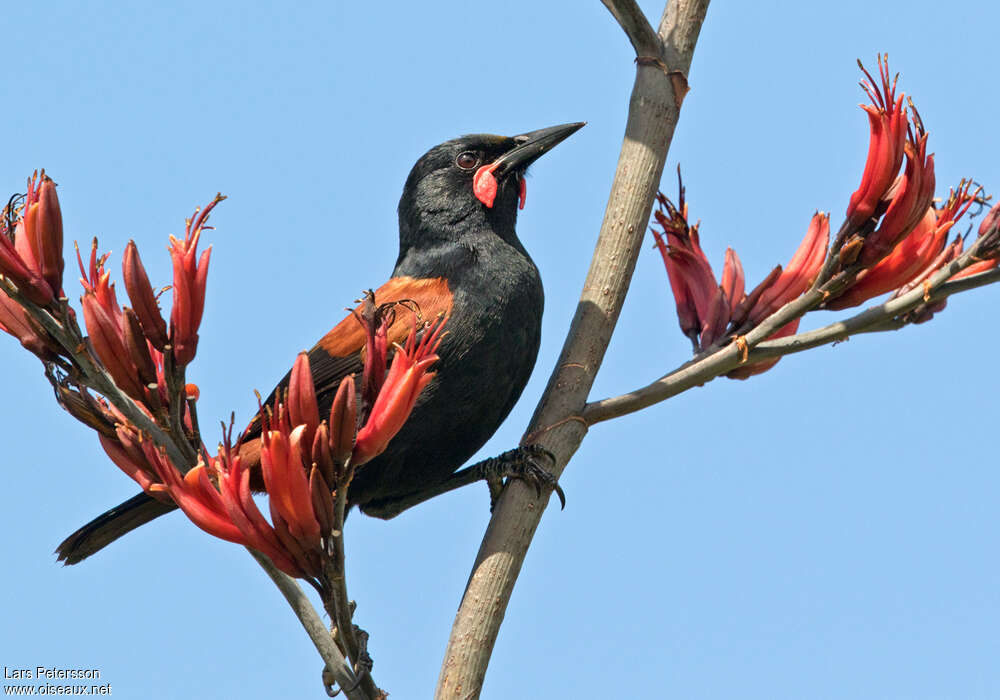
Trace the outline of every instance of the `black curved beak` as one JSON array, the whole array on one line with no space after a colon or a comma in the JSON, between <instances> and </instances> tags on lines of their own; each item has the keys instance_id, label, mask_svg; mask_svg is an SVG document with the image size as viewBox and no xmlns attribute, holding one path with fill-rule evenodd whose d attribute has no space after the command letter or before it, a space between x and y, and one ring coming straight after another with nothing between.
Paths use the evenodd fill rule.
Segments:
<instances>
[{"instance_id":1,"label":"black curved beak","mask_svg":"<svg viewBox=\"0 0 1000 700\"><path fill-rule=\"evenodd\" d=\"M499 177L515 171L522 172L532 163L586 124L585 122L577 122L550 127L521 134L513 137L517 145L494 162L494 174Z\"/></svg>"}]
</instances>

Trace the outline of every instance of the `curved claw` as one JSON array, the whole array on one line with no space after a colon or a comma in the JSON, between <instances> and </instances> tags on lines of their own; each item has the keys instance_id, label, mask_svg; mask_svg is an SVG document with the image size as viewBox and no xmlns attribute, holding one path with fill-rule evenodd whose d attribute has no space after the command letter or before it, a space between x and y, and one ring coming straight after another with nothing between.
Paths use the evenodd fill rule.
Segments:
<instances>
[{"instance_id":1,"label":"curved claw","mask_svg":"<svg viewBox=\"0 0 1000 700\"><path fill-rule=\"evenodd\" d=\"M537 496L541 496L543 485L553 490L559 498L561 510L565 508L566 501L564 492L555 476L536 462L540 457L550 460L554 466L556 461L555 456L548 450L540 445L530 444L513 451L521 458L515 461L515 467L509 470L505 476L519 479L534 487Z\"/></svg>"}]
</instances>

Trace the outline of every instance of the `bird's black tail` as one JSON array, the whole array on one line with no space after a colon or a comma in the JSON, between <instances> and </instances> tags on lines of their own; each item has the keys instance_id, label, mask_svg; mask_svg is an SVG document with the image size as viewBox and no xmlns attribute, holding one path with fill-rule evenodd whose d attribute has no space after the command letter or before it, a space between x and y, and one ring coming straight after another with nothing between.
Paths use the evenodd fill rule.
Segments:
<instances>
[{"instance_id":1,"label":"bird's black tail","mask_svg":"<svg viewBox=\"0 0 1000 700\"><path fill-rule=\"evenodd\" d=\"M154 519L175 509L176 505L163 503L143 493L141 493L107 511L82 527L65 539L56 549L58 559L68 565L76 564L102 549L120 537Z\"/></svg>"}]
</instances>

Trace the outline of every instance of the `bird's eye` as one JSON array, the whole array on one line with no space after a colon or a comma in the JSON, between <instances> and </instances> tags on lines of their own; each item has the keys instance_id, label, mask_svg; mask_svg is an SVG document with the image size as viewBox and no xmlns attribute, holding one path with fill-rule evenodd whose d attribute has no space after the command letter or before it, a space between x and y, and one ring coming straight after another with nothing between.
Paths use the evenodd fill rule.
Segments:
<instances>
[{"instance_id":1,"label":"bird's eye","mask_svg":"<svg viewBox=\"0 0 1000 700\"><path fill-rule=\"evenodd\" d=\"M477 166L479 162L478 156L473 152L464 152L459 154L455 161L458 166L459 167L465 170L470 170Z\"/></svg>"}]
</instances>

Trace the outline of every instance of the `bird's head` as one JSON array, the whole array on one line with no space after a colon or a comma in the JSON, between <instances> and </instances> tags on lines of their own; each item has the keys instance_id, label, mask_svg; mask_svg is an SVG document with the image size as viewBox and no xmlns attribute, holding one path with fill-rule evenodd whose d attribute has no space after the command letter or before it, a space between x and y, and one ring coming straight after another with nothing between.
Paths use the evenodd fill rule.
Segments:
<instances>
[{"instance_id":1,"label":"bird's head","mask_svg":"<svg viewBox=\"0 0 1000 700\"><path fill-rule=\"evenodd\" d=\"M401 250L459 241L465 236L489 231L515 243L514 230L519 202L523 205L525 171L537 159L585 124L573 123L538 130L511 137L486 134L474 134L447 141L431 149L418 160L407 179L399 205Z\"/></svg>"}]
</instances>

